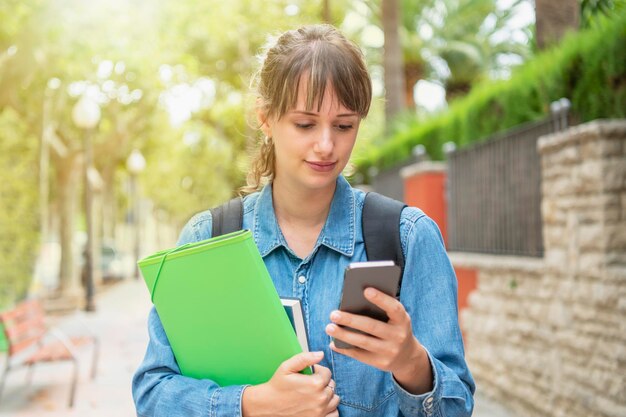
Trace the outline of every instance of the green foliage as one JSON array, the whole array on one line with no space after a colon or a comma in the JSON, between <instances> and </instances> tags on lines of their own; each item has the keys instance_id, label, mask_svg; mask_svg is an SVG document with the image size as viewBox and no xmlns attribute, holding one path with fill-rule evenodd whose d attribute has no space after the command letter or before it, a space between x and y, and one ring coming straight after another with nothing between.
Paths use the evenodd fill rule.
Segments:
<instances>
[{"instance_id":1,"label":"green foliage","mask_svg":"<svg viewBox=\"0 0 626 417\"><path fill-rule=\"evenodd\" d=\"M2 324L0 322L0 352L6 352L8 348L8 342L4 334L4 328Z\"/></svg>"},{"instance_id":2,"label":"green foliage","mask_svg":"<svg viewBox=\"0 0 626 417\"><path fill-rule=\"evenodd\" d=\"M0 309L24 297L29 286L38 245L38 237L37 159L38 139L28 134L27 127L19 118L16 112L8 108L0 113L0 208L0 228L2 235L0 242Z\"/></svg>"},{"instance_id":3,"label":"green foliage","mask_svg":"<svg viewBox=\"0 0 626 417\"><path fill-rule=\"evenodd\" d=\"M150 190L151 198L158 207L167 211L178 224L182 225L193 214L226 200L232 196L232 191L238 186L232 181L237 175L237 164L233 162L236 158L232 144L227 141L211 128L201 123L187 126L183 134L178 134L166 142L152 143L146 152L146 159L152 164L151 175L144 177L142 183L145 189Z\"/></svg>"},{"instance_id":4,"label":"green foliage","mask_svg":"<svg viewBox=\"0 0 626 417\"><path fill-rule=\"evenodd\" d=\"M598 16L610 16L614 13L620 13L624 11L626 7L626 0L580 0L581 27L587 27L592 26L595 22Z\"/></svg>"},{"instance_id":5,"label":"green foliage","mask_svg":"<svg viewBox=\"0 0 626 417\"><path fill-rule=\"evenodd\" d=\"M410 38L418 38L409 42L417 54L426 59L429 78L438 80L445 86L448 98L466 94L471 84L483 79L489 79L507 71L510 64L503 63L502 58L506 56L509 62L512 57L517 57L520 61L530 55L529 45L522 40L529 37L528 28L515 30L511 29L519 5L524 0L516 0L506 8L498 7L497 1L489 0L404 0L403 5L406 9L415 11L405 13L404 24ZM411 57L405 54L405 62L412 62ZM504 32L509 32L509 36L501 36Z\"/></svg>"},{"instance_id":6,"label":"green foliage","mask_svg":"<svg viewBox=\"0 0 626 417\"><path fill-rule=\"evenodd\" d=\"M417 121L408 129L391 137L381 146L370 149L356 162L358 169L365 177L369 167L387 168L409 157L414 146L423 144L432 158L441 160L443 143L450 141L462 146L519 124L540 119L548 114L550 103L562 97L571 98L573 113L583 122L599 118L626 118L626 13L614 19L605 18L594 28L569 36L560 45L544 52L513 73L511 80L495 82L484 82L475 87L468 96L454 102L446 112L426 121Z\"/></svg>"}]
</instances>

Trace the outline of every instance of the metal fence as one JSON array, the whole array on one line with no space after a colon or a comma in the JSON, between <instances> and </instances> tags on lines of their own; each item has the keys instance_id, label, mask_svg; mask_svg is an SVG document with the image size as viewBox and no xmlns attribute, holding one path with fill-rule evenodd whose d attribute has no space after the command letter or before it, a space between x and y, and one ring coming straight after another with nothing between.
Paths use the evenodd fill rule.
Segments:
<instances>
[{"instance_id":1,"label":"metal fence","mask_svg":"<svg viewBox=\"0 0 626 417\"><path fill-rule=\"evenodd\" d=\"M552 105L552 116L542 121L526 124L494 136L483 142L448 154L448 249L455 251L475 252L542 257L543 253L541 207L541 171L540 158L537 151L537 141L539 137L567 128L569 121L568 113L569 101L560 100Z\"/></svg>"}]
</instances>

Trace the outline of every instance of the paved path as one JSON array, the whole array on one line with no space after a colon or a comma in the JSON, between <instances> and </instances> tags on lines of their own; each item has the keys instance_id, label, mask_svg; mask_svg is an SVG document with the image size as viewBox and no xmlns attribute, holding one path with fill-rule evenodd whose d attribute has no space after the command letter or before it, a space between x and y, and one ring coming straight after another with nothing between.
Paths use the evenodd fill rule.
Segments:
<instances>
[{"instance_id":1,"label":"paved path","mask_svg":"<svg viewBox=\"0 0 626 417\"><path fill-rule=\"evenodd\" d=\"M82 313L61 318L58 325L68 333L79 332L81 326L86 325L100 337L101 351L97 377L93 381L89 379L90 350L86 348L81 350L80 362L83 366L80 373L74 409L68 409L70 364L42 364L35 368L32 385L26 386L24 382L26 375L25 369L18 369L10 373L0 403L0 417L72 417L77 416L100 417L130 417L135 416L130 387L132 374L143 356L147 342L146 319L151 305L146 288L142 281L128 280L104 289L97 296L97 312L88 314ZM515 417L499 405L478 395L474 417Z\"/></svg>"},{"instance_id":2,"label":"paved path","mask_svg":"<svg viewBox=\"0 0 626 417\"><path fill-rule=\"evenodd\" d=\"M147 342L146 319L151 304L144 283L139 281L129 280L104 289L98 296L96 302L97 312L67 316L62 319L58 326L68 333L78 332L83 323L99 336L101 344L101 351L97 377L93 381L89 379L90 349L86 347L80 351L80 373L74 409L67 408L71 367L70 363L43 364L36 367L30 388L24 384L26 369L17 369L9 374L5 390L0 401L0 416L31 417L37 416L56 417L89 416L130 417L135 415L131 394L131 377L137 365L142 359Z\"/></svg>"}]
</instances>

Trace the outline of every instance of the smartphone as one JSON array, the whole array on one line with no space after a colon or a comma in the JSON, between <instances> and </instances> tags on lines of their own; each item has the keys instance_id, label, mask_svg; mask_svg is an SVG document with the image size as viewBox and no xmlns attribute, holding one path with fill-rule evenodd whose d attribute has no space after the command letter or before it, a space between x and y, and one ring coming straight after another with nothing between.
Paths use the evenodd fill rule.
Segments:
<instances>
[{"instance_id":1,"label":"smartphone","mask_svg":"<svg viewBox=\"0 0 626 417\"><path fill-rule=\"evenodd\" d=\"M393 297L396 296L401 275L401 268L392 261L370 261L352 263L345 269L342 295L339 310L355 314L364 315L382 321L387 322L388 318L385 312L381 309L367 300L363 293L366 288L372 287ZM333 338L335 345L340 348L352 348L353 346L343 341ZM341 327L356 332L361 332L346 326Z\"/></svg>"}]
</instances>

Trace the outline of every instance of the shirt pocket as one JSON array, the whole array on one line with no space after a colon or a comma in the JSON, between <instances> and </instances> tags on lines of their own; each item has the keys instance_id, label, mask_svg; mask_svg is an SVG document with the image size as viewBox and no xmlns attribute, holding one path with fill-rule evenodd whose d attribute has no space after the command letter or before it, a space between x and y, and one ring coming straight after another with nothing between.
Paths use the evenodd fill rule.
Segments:
<instances>
[{"instance_id":1,"label":"shirt pocket","mask_svg":"<svg viewBox=\"0 0 626 417\"><path fill-rule=\"evenodd\" d=\"M336 384L335 390L337 394L341 399L341 404L368 412L374 412L386 402L390 400L395 394L395 392L390 374L379 370L349 357L338 353L331 350L332 370L332 376Z\"/></svg>"}]
</instances>

